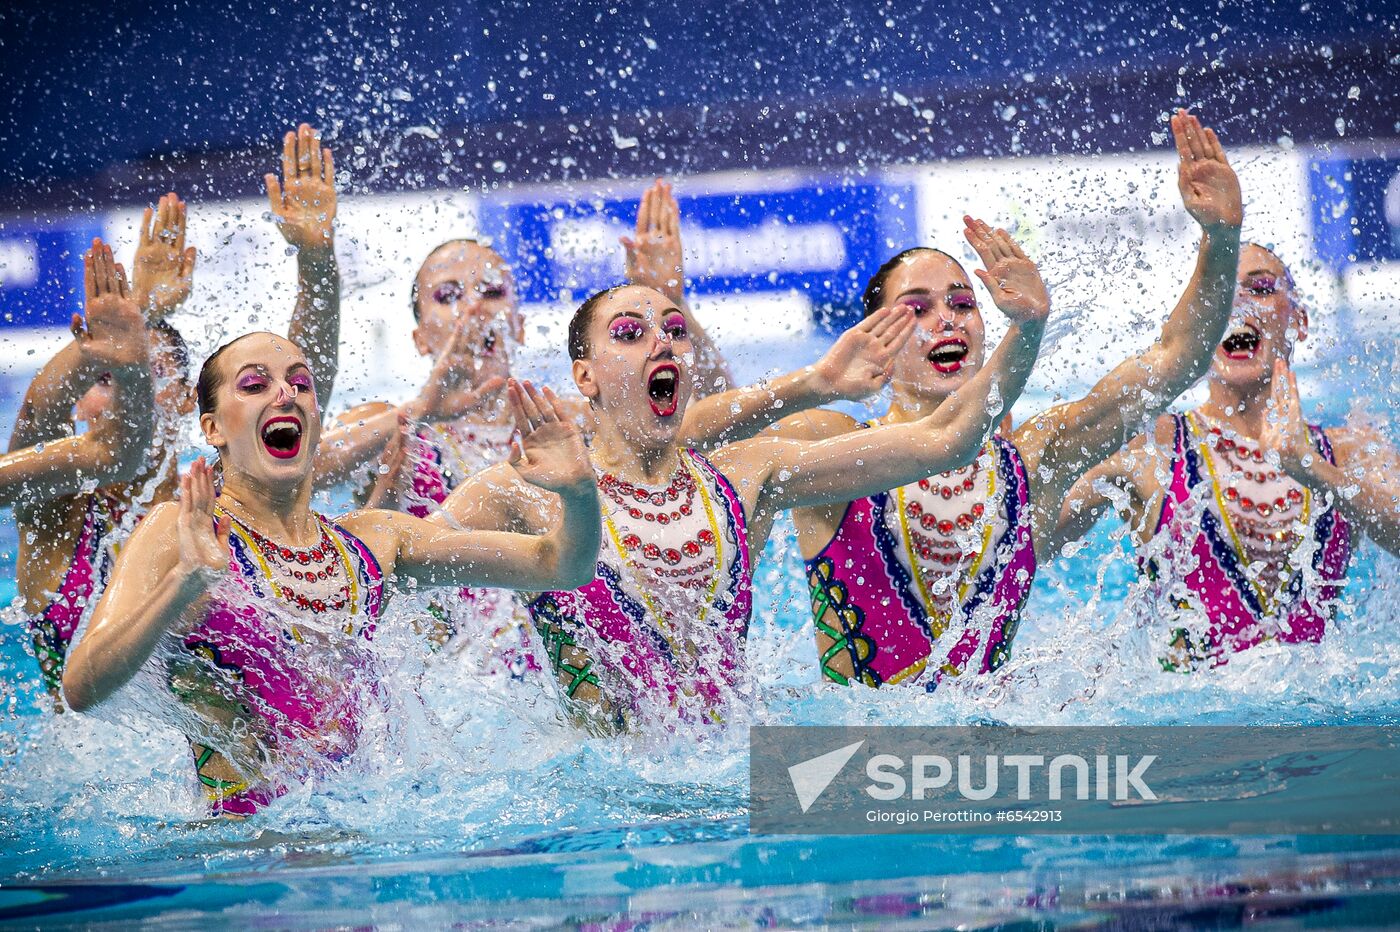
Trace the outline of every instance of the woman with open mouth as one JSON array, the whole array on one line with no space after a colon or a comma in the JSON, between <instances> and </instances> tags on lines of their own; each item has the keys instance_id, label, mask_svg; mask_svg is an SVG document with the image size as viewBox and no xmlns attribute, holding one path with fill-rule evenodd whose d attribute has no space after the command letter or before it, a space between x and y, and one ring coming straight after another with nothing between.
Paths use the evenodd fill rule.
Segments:
<instances>
[{"instance_id":1,"label":"woman with open mouth","mask_svg":"<svg viewBox=\"0 0 1400 932\"><path fill-rule=\"evenodd\" d=\"M315 382L305 354L290 339L254 332L227 344L204 362L197 387L201 425L207 442L218 451L223 486L215 493L211 469L199 460L181 480L180 501L161 504L144 520L120 552L110 584L68 661L63 680L64 697L75 710L88 711L121 693L141 702L172 691L179 701L178 717L192 743L198 775L216 813L249 814L282 792L290 781L343 759L357 747L362 709L375 695L377 679L365 647L394 587L483 585L534 589L575 586L590 578L600 533L596 490L579 433L559 411L551 394L511 382L508 395L521 433L511 465L522 481L553 493L561 504L556 525L537 535L453 531L398 512L365 509L331 521L311 510L313 460L321 429Z\"/></svg>"},{"instance_id":2,"label":"woman with open mouth","mask_svg":"<svg viewBox=\"0 0 1400 932\"><path fill-rule=\"evenodd\" d=\"M434 513L464 478L507 459L510 424L497 403L499 390L510 373L510 346L524 340L525 330L510 271L499 254L475 240L453 240L433 250L416 275L412 295L415 345L423 355L436 357L427 382L417 397L398 408L379 401L359 406L340 416L319 450L316 467L318 488L344 481L377 457L386 468L360 491L362 503L425 516ZM735 389L721 353L692 316L687 315L695 399L684 413L680 431L686 442L704 450L753 436L784 413L834 401L861 399L882 387L892 354L913 327L892 311L850 329L819 362L759 386ZM679 207L670 185L658 179L641 197L634 236L623 238L627 281L659 291L684 308L684 278ZM520 626L529 623L507 594L469 589L433 604L432 614L443 622L432 638L446 642L461 630L487 634L466 640L471 645L496 644L485 659L484 670L504 669L519 676L532 661ZM593 416L584 400L560 402L589 431ZM654 398L656 409L675 414L675 393Z\"/></svg>"},{"instance_id":3,"label":"woman with open mouth","mask_svg":"<svg viewBox=\"0 0 1400 932\"><path fill-rule=\"evenodd\" d=\"M1139 569L1154 582L1149 593L1156 616L1169 619L1161 662L1165 670L1183 671L1226 664L1233 654L1270 640L1288 643L1321 641L1335 612L1357 536L1363 531L1392 554L1400 553L1400 455L1369 428L1323 428L1305 423L1291 360L1295 343L1306 339L1309 321L1286 266L1272 251L1251 242L1241 250L1232 324L1213 354L1206 401L1193 411L1158 418L1151 442L1144 435L1084 476L1065 500L1059 536L1067 541L1084 535L1110 503L1108 488L1126 493L1125 517L1139 550Z\"/></svg>"},{"instance_id":4,"label":"woman with open mouth","mask_svg":"<svg viewBox=\"0 0 1400 932\"><path fill-rule=\"evenodd\" d=\"M1038 565L1058 550L1055 531L1064 494L1081 475L1118 449L1144 420L1160 412L1204 373L1227 324L1242 213L1239 185L1213 132L1182 110L1170 120L1179 156L1179 187L1187 209L1203 229L1196 272L1151 349L1120 364L1082 398L1030 418L1017 430L992 438L967 466L934 472L830 505L798 509L794 516L807 569L821 672L830 681L875 686L902 683L932 691L945 676L991 672L1006 660ZM866 313L901 305L913 308L921 328L896 361L891 410L872 425L902 424L941 411L982 369L984 326L967 273L953 257L928 247L899 253L876 272L865 292ZM1047 315L1050 298L1035 266L1005 232L967 217L965 235L987 268L977 274L1003 313ZM785 435L806 440L847 435L867 427L842 413L822 411L787 418L778 428Z\"/></svg>"},{"instance_id":5,"label":"woman with open mouth","mask_svg":"<svg viewBox=\"0 0 1400 932\"><path fill-rule=\"evenodd\" d=\"M779 510L847 501L970 462L1000 410L987 404L995 381L1008 405L1019 395L1040 345L1044 307L1017 306L1009 333L984 371L956 400L923 418L812 443L766 435L719 447L704 455L684 443L682 427L693 386L689 316L668 297L651 289L625 285L595 294L581 305L570 323L568 344L575 383L590 405L596 426L590 450L606 533L596 556L596 575L580 589L546 591L529 600L529 610L563 694L587 727L607 732L640 724L719 721L746 702L749 681L744 654L752 601L753 567ZM559 504L534 494L510 466L484 471L457 490L434 519L467 527L539 532L555 522ZM910 314L886 311L876 319L890 330L907 334ZM755 389L756 407L773 405Z\"/></svg>"},{"instance_id":6,"label":"woman with open mouth","mask_svg":"<svg viewBox=\"0 0 1400 932\"><path fill-rule=\"evenodd\" d=\"M15 508L20 542L16 579L43 681L60 712L64 660L86 614L102 595L117 548L150 508L173 499L178 486L177 455L182 423L195 409L187 343L167 318L181 308L191 292L197 250L186 246L187 206L171 192L143 215L134 264L131 298L147 318L153 369L158 383L154 403L158 423L152 442L140 445L141 469L121 481L106 481L98 471L99 486L57 496L31 494ZM283 175L266 175L271 210L280 232L297 254L298 293L288 333L311 349L313 359L336 360L339 340L339 277L335 260L332 222L336 211L333 156L308 124L284 135L282 150ZM75 420L96 424L108 419L112 403L106 377L94 373L78 339L58 353L31 382L11 440L12 447L27 446L72 434ZM329 375L319 386L325 404L334 380L333 362Z\"/></svg>"}]
</instances>

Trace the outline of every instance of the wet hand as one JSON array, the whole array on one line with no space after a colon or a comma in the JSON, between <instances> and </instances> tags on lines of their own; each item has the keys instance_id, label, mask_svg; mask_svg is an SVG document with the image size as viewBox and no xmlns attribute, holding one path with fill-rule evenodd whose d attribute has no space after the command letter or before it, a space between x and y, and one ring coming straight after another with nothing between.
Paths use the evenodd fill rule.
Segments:
<instances>
[{"instance_id":1,"label":"wet hand","mask_svg":"<svg viewBox=\"0 0 1400 932\"><path fill-rule=\"evenodd\" d=\"M145 319L132 296L122 266L114 261L111 249L99 239L95 238L90 249L84 256L85 317L74 314L71 324L72 332L84 359L95 367L108 370L150 364L150 342Z\"/></svg>"},{"instance_id":2,"label":"wet hand","mask_svg":"<svg viewBox=\"0 0 1400 932\"><path fill-rule=\"evenodd\" d=\"M406 412L413 420L438 421L454 419L480 407L494 397L506 383L505 377L492 377L478 384L473 384L479 370L477 351L485 337L479 316L475 314L473 305L462 312L446 347L438 354L428 378L418 396L406 408Z\"/></svg>"},{"instance_id":3,"label":"wet hand","mask_svg":"<svg viewBox=\"0 0 1400 932\"><path fill-rule=\"evenodd\" d=\"M581 432L561 409L557 398L549 388L537 389L528 381L521 383L511 378L508 385L509 400L520 437L512 443L511 464L527 482L556 493L587 492L593 495L596 478L588 457Z\"/></svg>"},{"instance_id":4,"label":"wet hand","mask_svg":"<svg viewBox=\"0 0 1400 932\"><path fill-rule=\"evenodd\" d=\"M974 271L990 293L996 306L1014 323L1045 322L1050 310L1050 296L1036 265L1004 229L992 229L983 221L964 215L964 235L986 268Z\"/></svg>"},{"instance_id":5,"label":"wet hand","mask_svg":"<svg viewBox=\"0 0 1400 932\"><path fill-rule=\"evenodd\" d=\"M229 545L231 522L227 515L218 514L216 524L215 497L212 468L200 456L180 479L179 511L177 521L179 567L190 572L222 572L227 570L230 558Z\"/></svg>"},{"instance_id":6,"label":"wet hand","mask_svg":"<svg viewBox=\"0 0 1400 932\"><path fill-rule=\"evenodd\" d=\"M1310 468L1319 460L1311 435L1303 418L1301 402L1295 375L1283 360L1275 359L1270 399L1260 440L1261 448L1265 454L1275 453L1282 469L1297 482L1306 483L1310 477Z\"/></svg>"},{"instance_id":7,"label":"wet hand","mask_svg":"<svg viewBox=\"0 0 1400 932\"><path fill-rule=\"evenodd\" d=\"M915 317L912 309L905 304L891 308L882 308L842 334L813 369L817 382L817 394L825 400L858 400L879 391L891 379L895 357L915 330Z\"/></svg>"},{"instance_id":8,"label":"wet hand","mask_svg":"<svg viewBox=\"0 0 1400 932\"><path fill-rule=\"evenodd\" d=\"M626 276L631 283L652 288L678 303L683 299L683 256L679 225L679 208L670 184L659 179L643 193L637 216L635 238L620 237L626 256Z\"/></svg>"},{"instance_id":9,"label":"wet hand","mask_svg":"<svg viewBox=\"0 0 1400 932\"><path fill-rule=\"evenodd\" d=\"M1183 109L1178 111L1171 119L1171 128L1179 157L1179 188L1186 210L1203 228L1240 227L1243 217L1242 196L1238 178L1228 162L1214 130L1203 127L1198 119Z\"/></svg>"},{"instance_id":10,"label":"wet hand","mask_svg":"<svg viewBox=\"0 0 1400 932\"><path fill-rule=\"evenodd\" d=\"M185 247L186 229L186 204L172 192L161 198L155 210L148 208L144 211L133 269L133 291L138 305L153 319L161 319L176 309L189 297L196 258L195 247Z\"/></svg>"},{"instance_id":11,"label":"wet hand","mask_svg":"<svg viewBox=\"0 0 1400 932\"><path fill-rule=\"evenodd\" d=\"M321 146L318 132L303 122L295 133L289 131L284 138L281 181L274 172L264 175L271 211L280 231L289 244L299 249L327 249L333 244L333 223L336 213L337 201L332 150Z\"/></svg>"}]
</instances>

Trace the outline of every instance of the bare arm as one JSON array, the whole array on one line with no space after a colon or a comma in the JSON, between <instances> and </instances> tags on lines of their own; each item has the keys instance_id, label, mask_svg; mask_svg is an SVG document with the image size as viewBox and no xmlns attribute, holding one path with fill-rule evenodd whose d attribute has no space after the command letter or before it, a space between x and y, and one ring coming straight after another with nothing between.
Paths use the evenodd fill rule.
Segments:
<instances>
[{"instance_id":1,"label":"bare arm","mask_svg":"<svg viewBox=\"0 0 1400 932\"><path fill-rule=\"evenodd\" d=\"M693 371L698 398L703 398L733 385L733 377L721 352L686 304L684 293L683 251L681 238L679 209L670 184L659 179L643 193L637 216L635 238L623 237L628 281L660 292L684 310L692 325L689 333L694 353Z\"/></svg>"},{"instance_id":2,"label":"bare arm","mask_svg":"<svg viewBox=\"0 0 1400 932\"><path fill-rule=\"evenodd\" d=\"M46 363L30 384L18 413L9 446L11 452L74 434L73 408L81 397L105 372L96 361L84 357L81 341L76 339L66 345ZM81 319L75 314L74 330L81 328Z\"/></svg>"},{"instance_id":3,"label":"bare arm","mask_svg":"<svg viewBox=\"0 0 1400 932\"><path fill-rule=\"evenodd\" d=\"M181 479L180 502L159 504L136 529L121 550L111 581L95 610L88 630L67 659L63 681L64 698L75 711L86 711L103 702L132 678L154 653L167 633L191 623L199 615L214 585L227 572L229 519L223 518L215 529L212 472L201 458Z\"/></svg>"},{"instance_id":4,"label":"bare arm","mask_svg":"<svg viewBox=\"0 0 1400 932\"><path fill-rule=\"evenodd\" d=\"M1357 523L1375 542L1392 554L1400 557L1400 453L1384 444L1378 436L1367 430L1342 430L1330 432L1336 466L1318 454L1302 417L1302 408L1295 376L1282 360L1275 360L1270 413L1260 442L1263 449L1277 456L1287 474L1319 496L1327 496L1347 519Z\"/></svg>"},{"instance_id":5,"label":"bare arm","mask_svg":"<svg viewBox=\"0 0 1400 932\"><path fill-rule=\"evenodd\" d=\"M1158 340L1146 352L1124 361L1100 381L1082 399L1055 409L1053 439L1040 437L1045 453L1040 461L1058 477L1072 477L1098 463L1125 442L1138 425L1165 412L1170 403L1208 371L1213 353L1224 335L1231 314L1239 254L1242 207L1239 183L1213 131L1202 127L1196 118L1180 110L1171 123L1179 155L1179 185L1186 208L1203 228L1196 268L1187 288L1165 324Z\"/></svg>"},{"instance_id":6,"label":"bare arm","mask_svg":"<svg viewBox=\"0 0 1400 932\"><path fill-rule=\"evenodd\" d=\"M427 521L396 514L392 520L403 529L397 566L399 571L430 585L478 585L527 590L574 589L587 584L594 576L601 537L600 511L595 477L578 429L560 409L551 391L537 391L528 383L511 383L510 398L522 436L509 466L523 480L557 498L560 508L556 524L543 535L525 535L502 530L462 530L446 527L447 520ZM448 501L462 502L460 489Z\"/></svg>"},{"instance_id":7,"label":"bare arm","mask_svg":"<svg viewBox=\"0 0 1400 932\"><path fill-rule=\"evenodd\" d=\"M103 484L132 478L142 465L154 431L154 396L149 357L149 339L142 316L130 295L123 268L113 260L111 249L97 239L84 258L86 322L74 317L74 339L36 379L38 398L28 423L17 427L11 453L0 459L0 505L21 499L30 504L80 492L92 482ZM31 444L17 450L19 433L37 437L34 445L44 440L38 431L53 429L57 405L75 393L81 394L101 374L110 372L113 383L113 409L85 434L47 443L41 451Z\"/></svg>"},{"instance_id":8,"label":"bare arm","mask_svg":"<svg viewBox=\"0 0 1400 932\"><path fill-rule=\"evenodd\" d=\"M273 172L264 176L271 209L282 236L297 250L298 292L288 336L302 348L316 371L317 400L323 411L329 403L338 369L340 334L340 278L334 248L334 219L338 208L332 150L321 147L319 133L303 122L295 133L289 131L284 138L281 182Z\"/></svg>"},{"instance_id":9,"label":"bare arm","mask_svg":"<svg viewBox=\"0 0 1400 932\"><path fill-rule=\"evenodd\" d=\"M838 400L857 400L875 393L888 381L894 357L914 331L914 317L909 307L883 308L843 333L819 362L768 382L711 395L689 406L680 432L688 445L709 449L753 437L781 417Z\"/></svg>"}]
</instances>

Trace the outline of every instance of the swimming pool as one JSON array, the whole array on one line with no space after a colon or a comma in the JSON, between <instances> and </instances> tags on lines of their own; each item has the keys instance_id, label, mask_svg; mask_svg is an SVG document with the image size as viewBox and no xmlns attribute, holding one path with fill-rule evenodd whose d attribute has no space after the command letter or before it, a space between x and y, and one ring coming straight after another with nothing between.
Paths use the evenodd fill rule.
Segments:
<instances>
[{"instance_id":1,"label":"swimming pool","mask_svg":"<svg viewBox=\"0 0 1400 932\"><path fill-rule=\"evenodd\" d=\"M88 924L97 921L301 925L567 925L585 928L846 925L970 928L1264 922L1386 924L1400 911L1400 844L1385 838L1283 836L1114 838L949 836L767 837L747 833L747 724L1104 724L1108 723L1395 724L1400 721L1400 671L1394 639L1396 562L1367 545L1358 557L1338 634L1320 645L1257 649L1223 670L1187 677L1156 673L1150 644L1128 610L1134 575L1119 532L1105 522L1077 555L1046 566L1004 675L924 694L844 689L815 681L805 590L789 525L777 530L756 579L757 606L749 653L761 689L748 720L704 736L588 738L571 729L528 684L469 676L449 663L404 663L388 683L400 699L337 782L302 786L250 823L208 824L190 785L188 749L178 735L151 726L134 732L91 717L42 713L19 629L7 626L0 652L7 712L0 732L0 921ZM1381 362L1374 373L1381 391L1394 369ZM3 552L13 554L13 523L5 520ZM1335 395L1327 405L1334 421L1349 400ZM0 599L10 601L14 580L6 569Z\"/></svg>"}]
</instances>

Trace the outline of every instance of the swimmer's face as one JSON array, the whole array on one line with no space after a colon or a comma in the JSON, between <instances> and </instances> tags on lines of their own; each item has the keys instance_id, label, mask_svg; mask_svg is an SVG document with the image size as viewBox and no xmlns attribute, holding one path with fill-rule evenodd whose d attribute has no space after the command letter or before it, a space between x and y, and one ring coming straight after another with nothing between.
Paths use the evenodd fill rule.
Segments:
<instances>
[{"instance_id":1,"label":"swimmer's face","mask_svg":"<svg viewBox=\"0 0 1400 932\"><path fill-rule=\"evenodd\" d=\"M602 420L612 423L628 437L642 443L667 443L677 435L692 389L693 350L689 334L691 325L685 313L659 292L640 286L627 286L607 296L596 307L588 328L590 356L573 364L574 381Z\"/></svg>"},{"instance_id":2,"label":"swimmer's face","mask_svg":"<svg viewBox=\"0 0 1400 932\"><path fill-rule=\"evenodd\" d=\"M183 371L175 349L163 340L156 338L156 348L153 357L153 373L156 385L156 410L175 418L187 417L194 409L194 392ZM92 427L114 411L111 375L103 375L79 400L74 409L75 419Z\"/></svg>"},{"instance_id":3,"label":"swimmer's face","mask_svg":"<svg viewBox=\"0 0 1400 932\"><path fill-rule=\"evenodd\" d=\"M918 396L940 399L966 384L983 364L985 345L984 323L971 286L971 279L957 262L938 252L918 251L890 273L885 283L883 307L907 305L915 314L915 332L895 359L893 379L895 385Z\"/></svg>"},{"instance_id":4,"label":"swimmer's face","mask_svg":"<svg viewBox=\"0 0 1400 932\"><path fill-rule=\"evenodd\" d=\"M247 336L229 347L216 361L221 381L215 393L215 408L200 417L207 442L218 450L226 471L235 470L251 479L273 486L300 482L310 476L314 453L320 437L320 413L317 406L313 373L300 349L288 340L268 332Z\"/></svg>"},{"instance_id":5,"label":"swimmer's face","mask_svg":"<svg viewBox=\"0 0 1400 932\"><path fill-rule=\"evenodd\" d=\"M1296 299L1287 270L1279 259L1268 251L1253 244L1245 244L1241 250L1232 318L1225 337L1216 349L1212 362L1212 377L1231 384L1246 385L1271 381L1274 359L1290 360L1295 343L1306 338L1307 314Z\"/></svg>"},{"instance_id":6,"label":"swimmer's face","mask_svg":"<svg viewBox=\"0 0 1400 932\"><path fill-rule=\"evenodd\" d=\"M493 250L479 244L454 242L443 245L429 255L416 277L419 320L413 335L415 345L422 355L436 357L448 347L459 321L465 323L466 350L476 362L480 379L509 374L509 342L523 340L523 320L519 312L513 279L503 259Z\"/></svg>"}]
</instances>

